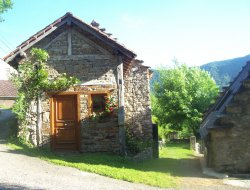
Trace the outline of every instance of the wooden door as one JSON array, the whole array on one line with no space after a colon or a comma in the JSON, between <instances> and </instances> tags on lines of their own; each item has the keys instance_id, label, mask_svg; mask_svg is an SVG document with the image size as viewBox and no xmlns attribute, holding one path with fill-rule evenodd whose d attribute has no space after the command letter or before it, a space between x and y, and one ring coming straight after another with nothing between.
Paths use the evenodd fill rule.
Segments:
<instances>
[{"instance_id":1,"label":"wooden door","mask_svg":"<svg viewBox=\"0 0 250 190\"><path fill-rule=\"evenodd\" d=\"M76 95L61 95L59 96L55 96L53 99L54 104L53 108L54 114L53 141L53 148L55 149L76 150L77 148L78 139L77 128L78 123L77 120L78 116L77 115L77 99Z\"/></svg>"}]
</instances>

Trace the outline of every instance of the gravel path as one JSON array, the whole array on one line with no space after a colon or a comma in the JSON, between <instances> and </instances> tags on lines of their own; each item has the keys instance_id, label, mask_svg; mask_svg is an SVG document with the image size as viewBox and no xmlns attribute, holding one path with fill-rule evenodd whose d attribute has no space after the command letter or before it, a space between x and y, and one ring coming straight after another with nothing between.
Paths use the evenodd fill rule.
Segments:
<instances>
[{"instance_id":1,"label":"gravel path","mask_svg":"<svg viewBox=\"0 0 250 190\"><path fill-rule=\"evenodd\" d=\"M40 159L20 154L8 148L5 144L5 138L8 133L8 122L2 122L11 117L11 112L3 110L0 114L0 182L0 189L59 189L68 190L70 189L97 190L155 190L159 189L159 188L147 186L142 184L129 183L129 182L118 180L113 179L95 174L81 171L73 168L54 165Z\"/></svg>"}]
</instances>

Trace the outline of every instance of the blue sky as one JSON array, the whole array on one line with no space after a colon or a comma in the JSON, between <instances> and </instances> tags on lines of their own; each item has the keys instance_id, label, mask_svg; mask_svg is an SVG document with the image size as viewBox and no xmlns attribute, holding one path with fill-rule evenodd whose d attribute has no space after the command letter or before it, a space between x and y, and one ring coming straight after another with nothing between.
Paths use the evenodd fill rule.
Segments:
<instances>
[{"instance_id":1,"label":"blue sky","mask_svg":"<svg viewBox=\"0 0 250 190\"><path fill-rule=\"evenodd\" d=\"M12 9L1 16L6 20L0 24L0 57L4 56L29 37L67 12L71 12L76 16L89 23L94 19L103 27L127 47L135 52L138 56L138 58L144 60L145 64L154 67L161 65L171 65L174 58L189 65L200 65L212 61L238 57L250 54L250 0L87 0L13 0L14 5Z\"/></svg>"}]
</instances>

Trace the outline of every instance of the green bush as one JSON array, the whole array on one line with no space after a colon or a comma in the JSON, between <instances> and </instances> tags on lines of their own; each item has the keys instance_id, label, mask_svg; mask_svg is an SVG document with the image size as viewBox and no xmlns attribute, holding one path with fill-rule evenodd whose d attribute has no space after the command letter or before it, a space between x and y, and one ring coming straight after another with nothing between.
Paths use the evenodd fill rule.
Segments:
<instances>
[{"instance_id":1,"label":"green bush","mask_svg":"<svg viewBox=\"0 0 250 190\"><path fill-rule=\"evenodd\" d=\"M147 148L150 147L152 147L152 142L148 141L146 141L140 138L135 136L130 132L127 129L126 131L126 142L127 150L129 155L135 155L141 152Z\"/></svg>"}]
</instances>

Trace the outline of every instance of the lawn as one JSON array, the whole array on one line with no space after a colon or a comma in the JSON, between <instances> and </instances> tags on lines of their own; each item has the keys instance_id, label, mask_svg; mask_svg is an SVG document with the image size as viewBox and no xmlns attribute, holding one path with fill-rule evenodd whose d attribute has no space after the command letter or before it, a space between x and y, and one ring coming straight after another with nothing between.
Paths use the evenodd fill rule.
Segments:
<instances>
[{"instance_id":1,"label":"lawn","mask_svg":"<svg viewBox=\"0 0 250 190\"><path fill-rule=\"evenodd\" d=\"M178 186L178 177L182 175L182 170L181 162L184 160L191 159L193 151L189 150L189 145L185 144L169 144L165 147L160 150L160 159L154 159L150 160L140 163L135 163L126 159L122 157L110 154L99 153L67 155L53 153L47 150L40 150L21 145L15 142L16 141L12 141L8 144L11 148L21 153L37 157L55 164L77 168L83 171L87 171L114 178L132 182L137 183L141 183L154 186L163 187L174 187Z\"/></svg>"}]
</instances>

